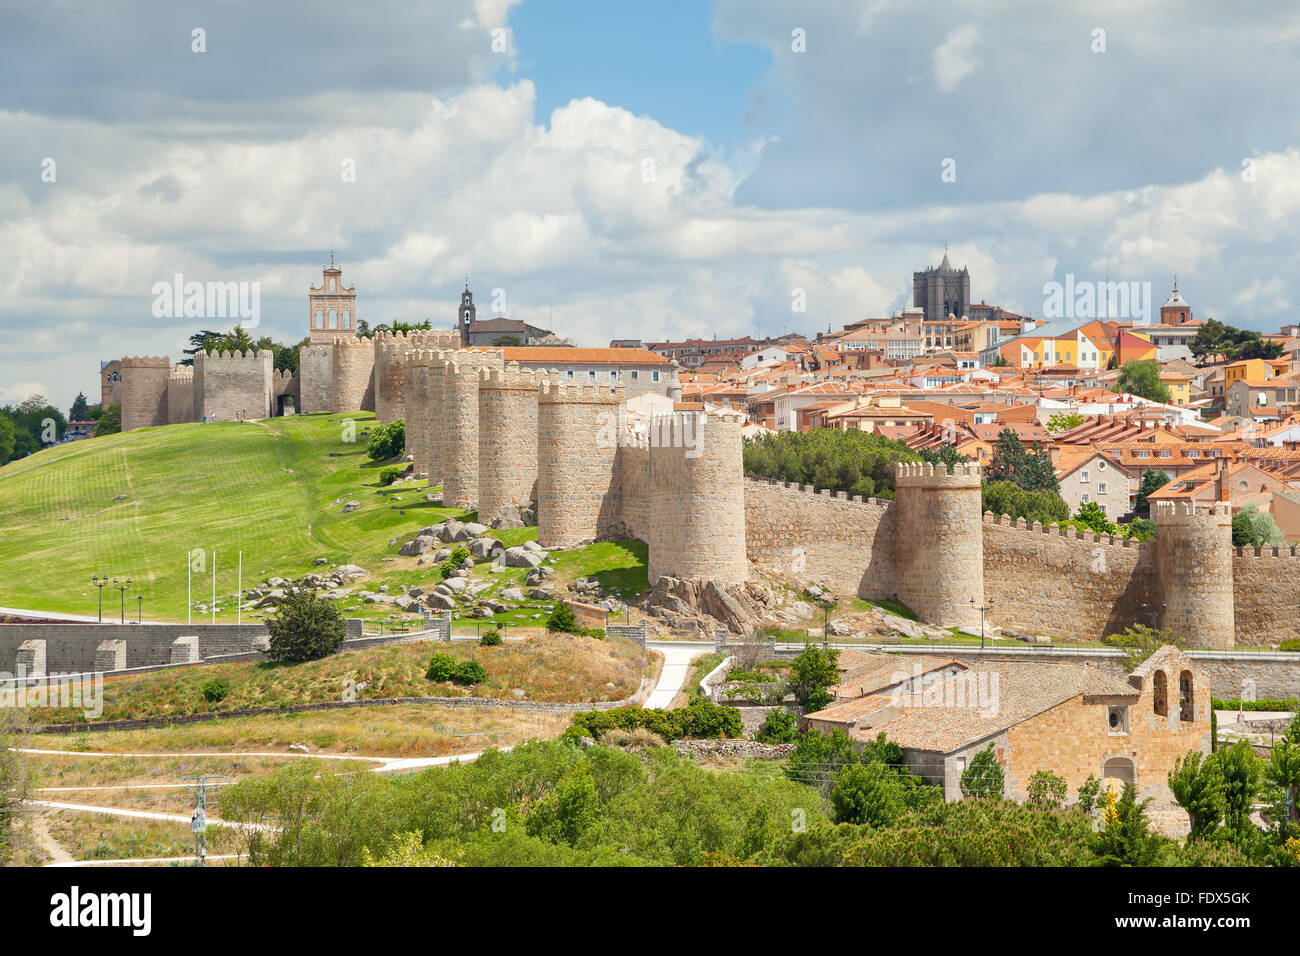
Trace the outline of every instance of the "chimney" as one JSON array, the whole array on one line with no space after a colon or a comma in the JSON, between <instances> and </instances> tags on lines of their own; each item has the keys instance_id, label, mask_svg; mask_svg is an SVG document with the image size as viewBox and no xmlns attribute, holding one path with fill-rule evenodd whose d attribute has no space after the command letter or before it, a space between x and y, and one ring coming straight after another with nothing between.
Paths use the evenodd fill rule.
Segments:
<instances>
[{"instance_id":1,"label":"chimney","mask_svg":"<svg viewBox=\"0 0 1300 956\"><path fill-rule=\"evenodd\" d=\"M1230 489L1228 479L1228 462L1226 458L1221 458L1219 464L1218 485L1220 502L1228 502L1230 499Z\"/></svg>"}]
</instances>

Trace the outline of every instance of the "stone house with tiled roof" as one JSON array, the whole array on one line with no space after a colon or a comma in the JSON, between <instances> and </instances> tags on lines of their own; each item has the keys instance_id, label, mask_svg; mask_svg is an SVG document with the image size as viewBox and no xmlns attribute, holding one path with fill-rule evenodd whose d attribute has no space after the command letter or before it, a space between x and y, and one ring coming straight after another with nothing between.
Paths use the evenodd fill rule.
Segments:
<instances>
[{"instance_id":1,"label":"stone house with tiled roof","mask_svg":"<svg viewBox=\"0 0 1300 956\"><path fill-rule=\"evenodd\" d=\"M842 680L839 688L850 695L803 719L806 725L825 732L839 728L860 739L874 739L880 732L902 748L908 769L942 788L946 800L961 799L960 777L976 754L991 747L1005 774L1005 795L1024 801L1032 774L1043 769L1065 779L1072 800L1090 776L1117 790L1126 782L1135 783L1140 800L1151 796L1159 806L1173 803L1166 779L1176 759L1191 751L1209 752L1211 689L1206 673L1177 648L1166 644L1123 680L1085 664L1014 660L977 661L968 666L931 660L913 668L908 655L885 655L876 679ZM864 691L859 697L850 696L856 685Z\"/></svg>"}]
</instances>

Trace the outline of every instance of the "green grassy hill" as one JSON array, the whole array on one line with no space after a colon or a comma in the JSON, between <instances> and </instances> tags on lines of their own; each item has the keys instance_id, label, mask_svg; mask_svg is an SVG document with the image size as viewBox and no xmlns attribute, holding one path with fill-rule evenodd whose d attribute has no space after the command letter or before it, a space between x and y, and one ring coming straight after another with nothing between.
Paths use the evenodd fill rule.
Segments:
<instances>
[{"instance_id":1,"label":"green grassy hill","mask_svg":"<svg viewBox=\"0 0 1300 956\"><path fill-rule=\"evenodd\" d=\"M365 584L434 582L435 568L414 566L413 559L385 562L397 553L387 542L461 512L427 503L423 483L380 495L379 464L366 459L364 430L375 421L372 413L275 418L263 422L190 424L140 430L48 449L0 468L0 605L90 615L98 610L94 574L134 579L126 598L127 619L135 619L136 594L143 595L145 620L186 620L186 559L195 548L205 552L205 572L193 574L193 599L208 602L212 592L211 559L215 549L218 597L226 596L218 621L234 621L237 555L242 549L244 588L271 576L296 577L311 570L315 558L360 565L373 573ZM635 543L627 547L606 545L588 555L558 555L557 573L585 574L606 570L644 581L644 548ZM120 594L110 587L104 590L105 620L118 619ZM536 535L532 527L500 535L509 545ZM344 442L344 420L356 420L356 441ZM341 513L348 499L362 503L357 511ZM368 605L376 617L392 609Z\"/></svg>"}]
</instances>

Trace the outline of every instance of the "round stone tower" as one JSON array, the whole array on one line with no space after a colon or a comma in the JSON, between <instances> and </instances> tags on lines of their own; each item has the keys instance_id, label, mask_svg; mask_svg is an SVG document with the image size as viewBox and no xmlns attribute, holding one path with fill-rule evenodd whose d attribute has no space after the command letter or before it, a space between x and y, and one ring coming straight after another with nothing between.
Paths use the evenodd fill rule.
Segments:
<instances>
[{"instance_id":1,"label":"round stone tower","mask_svg":"<svg viewBox=\"0 0 1300 956\"><path fill-rule=\"evenodd\" d=\"M621 519L615 470L618 443L612 423L621 419L625 393L623 385L563 385L554 369L538 389L538 477L537 492L539 544L547 548L572 548L595 540L618 526ZM601 435L614 435L614 440L603 440Z\"/></svg>"},{"instance_id":2,"label":"round stone tower","mask_svg":"<svg viewBox=\"0 0 1300 956\"><path fill-rule=\"evenodd\" d=\"M333 411L374 410L374 345L369 340L350 336L336 336L333 341L332 370L334 392Z\"/></svg>"},{"instance_id":3,"label":"round stone tower","mask_svg":"<svg viewBox=\"0 0 1300 956\"><path fill-rule=\"evenodd\" d=\"M649 441L650 475L654 483L654 513L648 516L649 522L663 530L653 535L648 558L648 576L651 583L663 575L699 581L714 580L722 584L744 583L748 569L745 534L745 509L740 416L732 414L708 415L701 412L679 412L651 419Z\"/></svg>"},{"instance_id":4,"label":"round stone tower","mask_svg":"<svg viewBox=\"0 0 1300 956\"><path fill-rule=\"evenodd\" d=\"M433 350L416 348L407 352L404 359L404 398L405 444L407 453L413 458L415 472L430 475L431 434L433 405L431 399L433 365L441 360ZM434 487L438 483L431 480L430 487Z\"/></svg>"},{"instance_id":5,"label":"round stone tower","mask_svg":"<svg viewBox=\"0 0 1300 956\"><path fill-rule=\"evenodd\" d=\"M1186 641L1191 647L1227 649L1235 646L1234 559L1231 525L1231 508L1229 504L1199 504L1190 502L1155 502L1153 512L1157 530L1156 545L1157 594L1161 607L1157 609L1157 626Z\"/></svg>"},{"instance_id":6,"label":"round stone tower","mask_svg":"<svg viewBox=\"0 0 1300 956\"><path fill-rule=\"evenodd\" d=\"M376 418L380 424L386 424L405 417L406 370L406 354L424 344L422 335L418 332L406 333L378 332L373 337L373 354L375 390L374 394Z\"/></svg>"},{"instance_id":7,"label":"round stone tower","mask_svg":"<svg viewBox=\"0 0 1300 956\"><path fill-rule=\"evenodd\" d=\"M143 427L165 425L169 423L168 400L168 382L172 366L169 358L152 356L148 357L129 356L121 358L121 380L119 393L121 397L121 427L123 432Z\"/></svg>"},{"instance_id":8,"label":"round stone tower","mask_svg":"<svg viewBox=\"0 0 1300 956\"><path fill-rule=\"evenodd\" d=\"M444 365L440 422L435 423L434 428L442 427L438 442L438 457L442 460L436 467L441 473L444 506L471 509L477 506L478 488L479 439L478 398L479 370L472 362L461 363L459 359L468 355L454 358Z\"/></svg>"},{"instance_id":9,"label":"round stone tower","mask_svg":"<svg viewBox=\"0 0 1300 956\"><path fill-rule=\"evenodd\" d=\"M946 466L921 463L899 463L896 467L896 501L894 507L894 551L896 599L911 608L923 622L941 626L979 627L981 606L984 602L983 563L983 529L980 467L976 464L956 464L950 474Z\"/></svg>"},{"instance_id":10,"label":"round stone tower","mask_svg":"<svg viewBox=\"0 0 1300 956\"><path fill-rule=\"evenodd\" d=\"M480 370L479 386L478 521L488 524L510 506L523 506L535 500L537 478L538 382L535 371L521 371L515 362L505 368Z\"/></svg>"}]
</instances>

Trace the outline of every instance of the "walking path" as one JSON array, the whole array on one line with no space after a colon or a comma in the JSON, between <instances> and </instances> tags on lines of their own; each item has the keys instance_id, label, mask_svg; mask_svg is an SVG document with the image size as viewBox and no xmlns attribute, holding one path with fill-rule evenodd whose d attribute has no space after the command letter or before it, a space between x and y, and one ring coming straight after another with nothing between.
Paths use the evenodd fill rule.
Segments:
<instances>
[{"instance_id":1,"label":"walking path","mask_svg":"<svg viewBox=\"0 0 1300 956\"><path fill-rule=\"evenodd\" d=\"M399 758L362 755L310 754L291 752L104 752L19 748L18 752L39 755L88 757L119 757L152 758L184 757L299 758L371 762L379 765L371 768L373 773L400 773L476 760L484 751L433 757ZM657 684L647 698L646 707L652 709L667 709L684 686L693 660L712 652L713 643L652 642L646 646L663 654L665 659ZM27 805L48 810L81 812L169 822L190 823L189 816L123 808L28 799ZM190 858L161 858L155 859L101 860L82 861L60 860L46 866L70 866L183 862ZM158 789L186 786L182 784L137 785L40 788L40 792L49 792ZM227 822L209 816L209 823L247 830L274 831L275 827L265 824ZM233 858L226 856L214 856L209 859Z\"/></svg>"}]
</instances>

